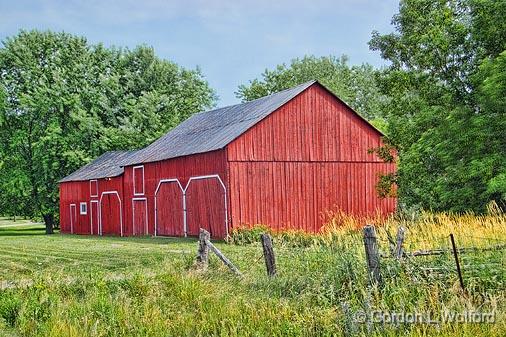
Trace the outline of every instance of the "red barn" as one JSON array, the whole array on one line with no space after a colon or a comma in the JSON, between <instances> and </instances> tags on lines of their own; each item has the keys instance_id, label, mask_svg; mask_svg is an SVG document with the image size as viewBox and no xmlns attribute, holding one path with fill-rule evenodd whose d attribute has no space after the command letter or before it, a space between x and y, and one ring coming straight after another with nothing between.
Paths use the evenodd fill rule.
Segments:
<instances>
[{"instance_id":1,"label":"red barn","mask_svg":"<svg viewBox=\"0 0 506 337\"><path fill-rule=\"evenodd\" d=\"M118 164L128 156L136 151L112 151L104 154L60 181L60 213L61 233L105 235L109 234L118 235L123 235L123 168Z\"/></svg>"},{"instance_id":2,"label":"red barn","mask_svg":"<svg viewBox=\"0 0 506 337\"><path fill-rule=\"evenodd\" d=\"M374 190L380 173L394 172L396 165L385 163L367 150L380 146L382 134L331 92L315 80L253 101L195 114L146 148L133 152L114 152L106 154L64 179L60 185L62 231L77 233L174 236L198 235L199 226L208 229L214 237L226 237L231 229L240 225L265 224L276 230L295 229L317 232L323 224L325 211L339 209L349 214L360 215L387 214L395 210L395 198L380 199ZM97 204L98 219L91 214L80 215L80 203ZM94 227L97 220L98 232Z\"/></svg>"}]
</instances>

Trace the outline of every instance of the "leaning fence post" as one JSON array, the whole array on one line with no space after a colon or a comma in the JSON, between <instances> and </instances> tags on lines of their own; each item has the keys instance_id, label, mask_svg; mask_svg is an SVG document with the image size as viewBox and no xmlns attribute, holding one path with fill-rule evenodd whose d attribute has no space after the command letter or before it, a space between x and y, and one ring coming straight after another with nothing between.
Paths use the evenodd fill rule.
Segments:
<instances>
[{"instance_id":1,"label":"leaning fence post","mask_svg":"<svg viewBox=\"0 0 506 337\"><path fill-rule=\"evenodd\" d=\"M363 227L364 240L364 244L369 275L370 282L372 283L381 284L380 262L379 255L379 249L376 236L375 229L373 225L367 225Z\"/></svg>"},{"instance_id":2,"label":"leaning fence post","mask_svg":"<svg viewBox=\"0 0 506 337\"><path fill-rule=\"evenodd\" d=\"M276 270L275 257L272 243L272 239L270 235L265 233L260 235L262 241L263 253L265 261L268 276L272 277L276 275Z\"/></svg>"},{"instance_id":3,"label":"leaning fence post","mask_svg":"<svg viewBox=\"0 0 506 337\"><path fill-rule=\"evenodd\" d=\"M236 266L216 247L208 240L206 240L206 246L217 255L219 259L237 275L242 277L242 275Z\"/></svg>"},{"instance_id":4,"label":"leaning fence post","mask_svg":"<svg viewBox=\"0 0 506 337\"><path fill-rule=\"evenodd\" d=\"M450 237L453 253L456 265L457 273L458 273L459 281L461 287L464 292L466 291L465 288L459 262L458 253L455 242L454 237L454 236L451 232Z\"/></svg>"},{"instance_id":5,"label":"leaning fence post","mask_svg":"<svg viewBox=\"0 0 506 337\"><path fill-rule=\"evenodd\" d=\"M401 227L398 228L396 239L396 245L394 253L394 256L398 259L400 259L403 255L404 251L403 246L405 235L405 228L401 226Z\"/></svg>"},{"instance_id":6,"label":"leaning fence post","mask_svg":"<svg viewBox=\"0 0 506 337\"><path fill-rule=\"evenodd\" d=\"M199 241L198 252L197 261L200 266L204 268L207 268L209 255L209 248L206 242L208 242L210 238L210 233L204 229L200 228L199 237Z\"/></svg>"}]
</instances>

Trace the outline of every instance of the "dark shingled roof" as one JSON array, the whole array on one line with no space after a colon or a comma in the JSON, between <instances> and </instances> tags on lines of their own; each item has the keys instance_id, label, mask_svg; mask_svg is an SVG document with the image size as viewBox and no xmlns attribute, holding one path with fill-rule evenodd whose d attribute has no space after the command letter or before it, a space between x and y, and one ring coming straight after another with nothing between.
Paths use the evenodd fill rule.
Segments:
<instances>
[{"instance_id":1,"label":"dark shingled roof","mask_svg":"<svg viewBox=\"0 0 506 337\"><path fill-rule=\"evenodd\" d=\"M98 179L102 178L119 176L124 172L124 168L119 164L137 151L109 151L94 160L61 180L58 182L83 181L93 179Z\"/></svg>"},{"instance_id":2,"label":"dark shingled roof","mask_svg":"<svg viewBox=\"0 0 506 337\"><path fill-rule=\"evenodd\" d=\"M157 161L216 150L223 148L267 116L302 92L317 81L311 81L277 93L244 103L195 114L144 149L139 150L133 155L122 161L123 166Z\"/></svg>"}]
</instances>

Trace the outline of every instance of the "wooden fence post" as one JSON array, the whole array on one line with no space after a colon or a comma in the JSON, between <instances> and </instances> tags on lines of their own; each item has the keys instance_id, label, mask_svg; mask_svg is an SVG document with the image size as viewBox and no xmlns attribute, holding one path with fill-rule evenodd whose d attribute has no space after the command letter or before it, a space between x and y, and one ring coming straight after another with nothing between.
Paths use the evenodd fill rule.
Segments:
<instances>
[{"instance_id":1,"label":"wooden fence post","mask_svg":"<svg viewBox=\"0 0 506 337\"><path fill-rule=\"evenodd\" d=\"M276 275L276 270L275 257L272 243L272 239L270 235L265 233L260 235L262 241L263 253L265 261L268 276L272 277Z\"/></svg>"},{"instance_id":2,"label":"wooden fence post","mask_svg":"<svg viewBox=\"0 0 506 337\"><path fill-rule=\"evenodd\" d=\"M369 279L371 283L380 284L382 282L380 270L379 248L378 246L375 229L373 225L367 225L363 227L364 240L364 244L369 275Z\"/></svg>"},{"instance_id":3,"label":"wooden fence post","mask_svg":"<svg viewBox=\"0 0 506 337\"><path fill-rule=\"evenodd\" d=\"M466 292L465 288L461 271L460 266L458 255L458 251L455 243L454 236L451 232L450 237L453 253L456 265L457 273L459 278L459 282L461 287L464 292Z\"/></svg>"},{"instance_id":4,"label":"wooden fence post","mask_svg":"<svg viewBox=\"0 0 506 337\"><path fill-rule=\"evenodd\" d=\"M242 275L236 266L216 247L208 240L206 240L206 246L217 255L219 259L237 275L242 277Z\"/></svg>"},{"instance_id":5,"label":"wooden fence post","mask_svg":"<svg viewBox=\"0 0 506 337\"><path fill-rule=\"evenodd\" d=\"M210 237L210 233L204 229L200 228L199 236L199 240L198 251L197 261L200 266L204 268L207 268L208 264L209 252L209 248L206 242L209 241Z\"/></svg>"},{"instance_id":6,"label":"wooden fence post","mask_svg":"<svg viewBox=\"0 0 506 337\"><path fill-rule=\"evenodd\" d=\"M401 227L398 228L396 239L396 245L394 253L394 256L398 259L402 258L404 251L403 246L405 235L405 228L401 226Z\"/></svg>"}]
</instances>

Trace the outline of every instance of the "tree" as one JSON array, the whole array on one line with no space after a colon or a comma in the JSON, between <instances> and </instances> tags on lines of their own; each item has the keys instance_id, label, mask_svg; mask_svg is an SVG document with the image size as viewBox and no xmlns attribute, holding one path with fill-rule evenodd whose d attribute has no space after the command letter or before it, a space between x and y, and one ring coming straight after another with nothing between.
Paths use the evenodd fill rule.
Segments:
<instances>
[{"instance_id":1,"label":"tree","mask_svg":"<svg viewBox=\"0 0 506 337\"><path fill-rule=\"evenodd\" d=\"M3 193L0 197L1 211L26 212L31 216L41 216L44 220L47 232L51 233L57 212L58 200L57 181L106 150L136 148L147 144L193 113L214 105L215 97L199 70L185 70L171 62L157 58L152 48L141 46L133 50L106 48L101 45L90 45L85 38L62 33L31 31L21 31L18 35L6 39L0 51L0 85L4 97L0 112L0 152L2 156L0 170L0 182ZM11 205L21 205L17 210Z\"/></svg>"},{"instance_id":2,"label":"tree","mask_svg":"<svg viewBox=\"0 0 506 337\"><path fill-rule=\"evenodd\" d=\"M504 27L503 19L506 14L506 6L495 1L481 0L422 1L402 0L393 21L396 32L384 35L374 32L370 44L371 49L380 51L383 58L391 62L391 66L380 75L378 81L381 93L388 97L380 107L387 122L388 141L398 149L399 165L396 179L401 202L408 205L419 205L427 209L462 211L468 210L483 211L491 200L505 205L504 180L506 157L504 130L505 111L500 98L502 88L498 84L504 77L502 59L497 59L499 52L506 49L506 36L496 27ZM486 83L493 83L494 89Z\"/></svg>"},{"instance_id":3,"label":"tree","mask_svg":"<svg viewBox=\"0 0 506 337\"><path fill-rule=\"evenodd\" d=\"M306 56L301 59L297 58L292 60L289 66L283 64L279 65L273 70L265 70L260 79L254 79L247 85L240 85L235 95L244 101L248 101L280 91L311 80L318 80L327 87L368 120L376 121L376 126L382 126L379 105L382 99L377 86L375 76L376 72L371 65L365 64L350 67L347 63L347 57L343 56L339 58L332 56L324 57Z\"/></svg>"}]
</instances>

